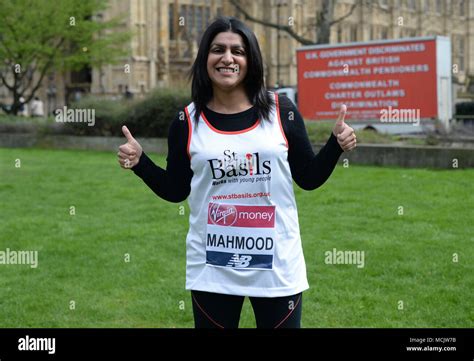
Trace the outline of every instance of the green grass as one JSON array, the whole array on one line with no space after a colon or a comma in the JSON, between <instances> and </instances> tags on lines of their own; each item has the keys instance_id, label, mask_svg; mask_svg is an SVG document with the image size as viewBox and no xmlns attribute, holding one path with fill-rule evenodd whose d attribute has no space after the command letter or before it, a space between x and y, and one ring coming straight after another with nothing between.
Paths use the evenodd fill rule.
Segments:
<instances>
[{"instance_id":1,"label":"green grass","mask_svg":"<svg viewBox=\"0 0 474 361\"><path fill-rule=\"evenodd\" d=\"M312 143L320 143L325 144L333 129L335 120L330 121L305 121L305 126L307 130L308 136ZM359 144L389 144L398 141L398 137L393 135L385 134L381 133L371 130L357 130L357 139Z\"/></svg>"},{"instance_id":2,"label":"green grass","mask_svg":"<svg viewBox=\"0 0 474 361\"><path fill-rule=\"evenodd\" d=\"M185 274L185 241L188 211L187 204L173 204L160 200L132 172L119 169L114 153L26 149L0 149L0 250L39 250L39 266L35 270L26 265L0 265L0 327L193 327L190 294L184 290ZM304 293L303 327L473 327L474 254L472 220L474 170L433 171L390 168L360 167L352 165L348 168L338 167L328 182L319 190L306 192L296 188L302 238L311 289ZM333 250L360 250L365 252L365 267L360 269L353 265L326 265L323 252ZM246 300L241 321L241 327L254 327L253 313ZM164 156L152 156L163 166ZM21 168L15 168L15 159L21 159ZM127 252L132 259L128 263L123 260ZM403 206L404 215L398 215L398 206ZM453 253L458 253L459 262L453 262ZM403 301L404 309L398 310L398 301ZM75 206L75 215L70 215L70 206ZM70 301L75 301L75 310L70 309Z\"/></svg>"},{"instance_id":3,"label":"green grass","mask_svg":"<svg viewBox=\"0 0 474 361\"><path fill-rule=\"evenodd\" d=\"M432 134L427 134L416 138L403 135L399 135L383 133L368 129L359 129L356 131L358 144L397 144L427 146L439 145L441 141L440 138ZM330 135L334 126L334 120L328 121L305 121L305 125L310 141L314 144L325 144ZM350 121L348 123L350 126Z\"/></svg>"}]
</instances>

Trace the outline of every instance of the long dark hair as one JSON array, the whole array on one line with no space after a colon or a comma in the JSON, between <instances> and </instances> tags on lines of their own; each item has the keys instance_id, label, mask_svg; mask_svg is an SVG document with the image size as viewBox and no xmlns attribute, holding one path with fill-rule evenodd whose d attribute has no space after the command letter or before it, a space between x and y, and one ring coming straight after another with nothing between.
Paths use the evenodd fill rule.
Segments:
<instances>
[{"instance_id":1,"label":"long dark hair","mask_svg":"<svg viewBox=\"0 0 474 361\"><path fill-rule=\"evenodd\" d=\"M270 108L274 102L264 84L264 78L263 63L260 48L257 40L253 32L241 21L233 17L218 17L206 30L201 39L197 56L189 74L192 79L192 99L195 105L195 121L198 122L200 113L211 99L213 95L212 83L207 72L207 61L211 43L214 38L220 33L229 31L240 35L244 42L247 59L247 72L244 82L245 91L250 102L256 107L256 111L260 119L268 119Z\"/></svg>"}]
</instances>

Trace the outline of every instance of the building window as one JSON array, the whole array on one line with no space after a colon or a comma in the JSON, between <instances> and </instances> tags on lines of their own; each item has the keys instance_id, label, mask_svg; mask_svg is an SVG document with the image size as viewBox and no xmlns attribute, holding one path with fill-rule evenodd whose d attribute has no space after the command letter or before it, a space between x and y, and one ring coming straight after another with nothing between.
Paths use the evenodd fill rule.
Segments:
<instances>
[{"instance_id":1,"label":"building window","mask_svg":"<svg viewBox=\"0 0 474 361\"><path fill-rule=\"evenodd\" d=\"M350 42L354 42L357 41L357 25L350 25L349 28L350 33L349 34L349 40Z\"/></svg>"},{"instance_id":2,"label":"building window","mask_svg":"<svg viewBox=\"0 0 474 361\"><path fill-rule=\"evenodd\" d=\"M452 7L453 5L451 1L452 0L445 0L445 3L446 15L451 15L452 11Z\"/></svg>"},{"instance_id":3,"label":"building window","mask_svg":"<svg viewBox=\"0 0 474 361\"><path fill-rule=\"evenodd\" d=\"M416 10L416 4L415 0L407 0L407 6L409 10Z\"/></svg>"},{"instance_id":4,"label":"building window","mask_svg":"<svg viewBox=\"0 0 474 361\"><path fill-rule=\"evenodd\" d=\"M174 40L176 35L174 29L175 29L174 24L176 19L174 19L174 4L170 4L169 7L169 35L171 40Z\"/></svg>"},{"instance_id":5,"label":"building window","mask_svg":"<svg viewBox=\"0 0 474 361\"><path fill-rule=\"evenodd\" d=\"M197 7L196 12L196 25L195 29L196 33L201 33L203 29L204 22L203 17L203 7Z\"/></svg>"},{"instance_id":6,"label":"building window","mask_svg":"<svg viewBox=\"0 0 474 361\"><path fill-rule=\"evenodd\" d=\"M424 10L425 12L429 12L430 10L430 0L424 0Z\"/></svg>"},{"instance_id":7,"label":"building window","mask_svg":"<svg viewBox=\"0 0 474 361\"><path fill-rule=\"evenodd\" d=\"M188 27L188 23L190 19L188 17L186 11L186 5L180 5L179 10L177 22L178 26L176 27L177 31L176 38L183 39L185 31Z\"/></svg>"},{"instance_id":8,"label":"building window","mask_svg":"<svg viewBox=\"0 0 474 361\"><path fill-rule=\"evenodd\" d=\"M465 15L466 2L463 0L459 0L458 9L459 12L458 13L460 17L464 17Z\"/></svg>"},{"instance_id":9,"label":"building window","mask_svg":"<svg viewBox=\"0 0 474 361\"><path fill-rule=\"evenodd\" d=\"M464 37L460 35L458 35L456 41L457 54L459 69L460 71L464 71L465 67L465 60L464 62L465 56L465 44Z\"/></svg>"},{"instance_id":10,"label":"building window","mask_svg":"<svg viewBox=\"0 0 474 361\"><path fill-rule=\"evenodd\" d=\"M174 4L169 4L169 29L170 39L174 41L179 35L181 39L186 39L189 35L198 38L200 35L210 23L211 19L211 14L210 7L208 6L186 5L184 4L179 7L179 13L176 19L175 14ZM218 13L222 12L222 8L218 8ZM184 26L179 26L179 24L183 22L184 19Z\"/></svg>"},{"instance_id":11,"label":"building window","mask_svg":"<svg viewBox=\"0 0 474 361\"><path fill-rule=\"evenodd\" d=\"M194 6L190 5L189 4L186 8L186 24L188 31L190 31L193 35L197 35L195 31L194 32L195 26L195 16Z\"/></svg>"},{"instance_id":12,"label":"building window","mask_svg":"<svg viewBox=\"0 0 474 361\"><path fill-rule=\"evenodd\" d=\"M436 13L441 14L442 14L443 6L442 0L436 0Z\"/></svg>"},{"instance_id":13,"label":"building window","mask_svg":"<svg viewBox=\"0 0 474 361\"><path fill-rule=\"evenodd\" d=\"M343 41L342 38L342 29L340 25L338 26L337 27L337 42L340 43Z\"/></svg>"},{"instance_id":14,"label":"building window","mask_svg":"<svg viewBox=\"0 0 474 361\"><path fill-rule=\"evenodd\" d=\"M211 18L210 10L210 7L206 7L204 8L205 10L205 25L206 29L210 24Z\"/></svg>"},{"instance_id":15,"label":"building window","mask_svg":"<svg viewBox=\"0 0 474 361\"><path fill-rule=\"evenodd\" d=\"M382 27L381 30L381 39L388 39L388 28L386 27Z\"/></svg>"}]
</instances>

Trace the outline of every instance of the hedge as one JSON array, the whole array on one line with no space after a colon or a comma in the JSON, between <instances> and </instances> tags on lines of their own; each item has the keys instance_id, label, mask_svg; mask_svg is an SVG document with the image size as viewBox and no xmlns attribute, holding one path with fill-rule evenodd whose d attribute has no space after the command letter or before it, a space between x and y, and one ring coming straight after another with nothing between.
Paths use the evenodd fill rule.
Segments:
<instances>
[{"instance_id":1,"label":"hedge","mask_svg":"<svg viewBox=\"0 0 474 361\"><path fill-rule=\"evenodd\" d=\"M190 95L185 92L181 92L174 90L160 90L152 93L145 99L135 104L123 117L123 121L134 135L145 137L167 137L169 126L179 112L192 101Z\"/></svg>"},{"instance_id":2,"label":"hedge","mask_svg":"<svg viewBox=\"0 0 474 361\"><path fill-rule=\"evenodd\" d=\"M69 128L71 134L84 135L109 136L122 136L121 125L127 125L133 135L144 137L167 137L169 126L176 116L178 112L192 101L188 92L184 91L165 89L159 89L149 94L145 99L132 101L126 100L105 100L92 97L88 97L72 105L71 108L82 109L95 109L95 122L94 126L89 126L85 123L65 123L65 127Z\"/></svg>"}]
</instances>

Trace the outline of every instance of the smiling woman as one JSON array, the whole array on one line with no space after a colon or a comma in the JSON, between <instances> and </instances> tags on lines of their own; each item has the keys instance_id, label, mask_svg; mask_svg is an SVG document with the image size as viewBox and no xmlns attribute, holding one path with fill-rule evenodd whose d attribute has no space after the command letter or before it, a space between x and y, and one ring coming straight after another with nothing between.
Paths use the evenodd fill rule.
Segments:
<instances>
[{"instance_id":1,"label":"smiling woman","mask_svg":"<svg viewBox=\"0 0 474 361\"><path fill-rule=\"evenodd\" d=\"M300 328L302 305L302 292L308 289L305 261L303 255L297 211L293 188L293 179L302 189L313 190L322 185L329 177L343 151L353 149L356 144L354 130L344 123L345 106L341 108L340 116L326 145L315 155L310 144L301 115L289 99L267 91L265 87L262 57L255 35L245 24L235 18L223 17L212 23L203 34L197 56L190 73L192 80L192 103L179 112L169 131L167 167L165 171L150 160L125 126L122 130L128 141L118 149L119 162L123 168L131 168L160 197L168 201L180 202L188 198L190 208L189 229L186 241L187 254L186 289L190 290L196 327L230 328L238 327L244 297L250 297L258 328Z\"/></svg>"},{"instance_id":2,"label":"smiling woman","mask_svg":"<svg viewBox=\"0 0 474 361\"><path fill-rule=\"evenodd\" d=\"M212 43L207 62L207 68L208 74L214 86L224 91L232 89L238 86L242 86L242 82L245 78L247 71L246 55L242 37L237 34L229 32L219 33L214 39Z\"/></svg>"},{"instance_id":3,"label":"smiling woman","mask_svg":"<svg viewBox=\"0 0 474 361\"><path fill-rule=\"evenodd\" d=\"M220 18L210 25L202 37L197 56L190 73L192 80L192 96L196 107L195 118L197 122L201 112L206 106L213 111L223 114L233 114L244 111L255 105L259 118L267 119L270 108L274 103L272 98L264 86L264 78L263 63L259 46L256 37L248 27L236 19Z\"/></svg>"}]
</instances>

